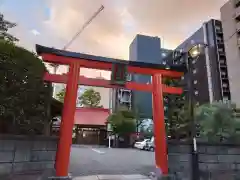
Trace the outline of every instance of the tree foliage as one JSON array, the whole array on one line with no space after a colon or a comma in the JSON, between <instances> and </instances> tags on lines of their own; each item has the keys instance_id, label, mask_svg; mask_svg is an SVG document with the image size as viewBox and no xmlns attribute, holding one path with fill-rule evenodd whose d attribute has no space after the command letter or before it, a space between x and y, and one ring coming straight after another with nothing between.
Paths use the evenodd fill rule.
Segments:
<instances>
[{"instance_id":1,"label":"tree foliage","mask_svg":"<svg viewBox=\"0 0 240 180\"><path fill-rule=\"evenodd\" d=\"M60 92L56 94L57 98L60 102L64 103L64 99L66 91L66 90L64 87Z\"/></svg>"},{"instance_id":2,"label":"tree foliage","mask_svg":"<svg viewBox=\"0 0 240 180\"><path fill-rule=\"evenodd\" d=\"M108 122L111 126L113 133L118 135L121 136L134 132L135 132L136 128L136 121L135 114L134 112L124 108L120 108L118 111L110 115L107 120Z\"/></svg>"},{"instance_id":3,"label":"tree foliage","mask_svg":"<svg viewBox=\"0 0 240 180\"><path fill-rule=\"evenodd\" d=\"M150 137L154 136L153 121L152 119L147 119L143 120L141 124L139 129L141 130L139 132L146 138L152 138Z\"/></svg>"},{"instance_id":4,"label":"tree foliage","mask_svg":"<svg viewBox=\"0 0 240 180\"><path fill-rule=\"evenodd\" d=\"M80 104L84 107L103 107L99 105L101 100L101 96L99 92L96 91L92 88L85 90L83 94L79 97Z\"/></svg>"},{"instance_id":5,"label":"tree foliage","mask_svg":"<svg viewBox=\"0 0 240 180\"><path fill-rule=\"evenodd\" d=\"M199 125L200 138L204 139L208 141L220 142L239 141L240 137L240 121L237 117L236 119L234 111L235 109L235 105L228 103L228 104L220 102L215 102L211 104L205 104L201 106L196 109L196 119Z\"/></svg>"},{"instance_id":6,"label":"tree foliage","mask_svg":"<svg viewBox=\"0 0 240 180\"><path fill-rule=\"evenodd\" d=\"M18 41L18 39L12 35L8 33L8 31L11 27L12 28L16 26L16 23L13 23L9 21L5 20L3 14L0 13L0 40L4 40L8 42L13 42Z\"/></svg>"},{"instance_id":7,"label":"tree foliage","mask_svg":"<svg viewBox=\"0 0 240 180\"><path fill-rule=\"evenodd\" d=\"M166 131L169 138L173 139L177 139L188 138L190 134L189 131L189 125L190 125L189 121L190 121L189 117L189 113L185 98L185 94L180 95L170 94L165 94L164 97L165 115L165 119ZM162 82L168 86L172 86L176 87L181 86L183 85L179 79L165 78L164 78Z\"/></svg>"},{"instance_id":8,"label":"tree foliage","mask_svg":"<svg viewBox=\"0 0 240 180\"><path fill-rule=\"evenodd\" d=\"M43 76L46 70L44 64L32 53L28 51L23 48L15 46L13 43L9 43L5 41L0 41L0 119L2 131L6 133L24 134L33 133L41 134L43 130L44 122L48 120L48 110L51 98L52 89L50 84L43 82Z\"/></svg>"}]
</instances>

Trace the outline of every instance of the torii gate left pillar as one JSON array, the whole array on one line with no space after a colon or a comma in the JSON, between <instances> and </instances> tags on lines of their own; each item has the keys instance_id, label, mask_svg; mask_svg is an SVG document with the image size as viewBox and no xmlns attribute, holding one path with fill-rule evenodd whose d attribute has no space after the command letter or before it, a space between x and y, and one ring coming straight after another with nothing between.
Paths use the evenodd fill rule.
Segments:
<instances>
[{"instance_id":1,"label":"torii gate left pillar","mask_svg":"<svg viewBox=\"0 0 240 180\"><path fill-rule=\"evenodd\" d=\"M98 86L110 88L123 87L121 86L112 85L109 81L105 80L85 78L80 78L80 68L91 68L111 71L113 62L121 65L126 64L126 61L115 60L107 61L96 59L97 57L89 55L82 55L78 53L74 53L68 54L69 52L58 50L37 45L37 53L42 56L44 61L52 63L69 65L69 73L66 75L52 75L47 72L44 79L47 81L62 83L66 83L67 84L60 130L60 137L59 141L55 167L56 169L56 176L61 179L68 176L68 170L72 140L72 130L74 123L74 114L75 114L78 85ZM127 82L124 87L127 89L152 92L153 98L153 113L154 125L155 147L155 157L156 167L161 169L163 174L168 174L167 142L165 131L163 100L163 93L178 94L182 94L182 89L175 87L169 87L163 84L162 83L162 77L166 76L167 77L179 78L183 75L182 71L169 70L168 68L153 64L142 63L140 68L138 63L129 61L127 69L128 73L135 73L148 75L152 75L152 84L143 84L132 82Z\"/></svg>"},{"instance_id":2,"label":"torii gate left pillar","mask_svg":"<svg viewBox=\"0 0 240 180\"><path fill-rule=\"evenodd\" d=\"M68 77L66 91L64 99L64 105L62 114L62 118L60 130L60 137L58 145L58 149L57 154L55 167L56 169L56 176L63 177L67 177L68 173L69 160L72 142L72 131L74 124L74 118L76 107L76 103L78 87L78 82L80 71L80 64L75 62L70 64Z\"/></svg>"}]
</instances>

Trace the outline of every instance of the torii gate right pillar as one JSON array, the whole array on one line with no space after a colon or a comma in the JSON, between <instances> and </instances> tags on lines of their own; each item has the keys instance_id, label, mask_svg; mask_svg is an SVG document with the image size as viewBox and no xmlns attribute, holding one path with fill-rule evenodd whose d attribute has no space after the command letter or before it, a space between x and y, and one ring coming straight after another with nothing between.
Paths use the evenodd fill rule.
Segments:
<instances>
[{"instance_id":1,"label":"torii gate right pillar","mask_svg":"<svg viewBox=\"0 0 240 180\"><path fill-rule=\"evenodd\" d=\"M163 95L162 79L162 75L160 74L154 74L152 77L153 90L152 94L153 98L153 113L154 127L155 155L155 159L156 167L161 169L161 170L164 175L168 174L168 164L167 145L166 132L165 128L164 115Z\"/></svg>"}]
</instances>

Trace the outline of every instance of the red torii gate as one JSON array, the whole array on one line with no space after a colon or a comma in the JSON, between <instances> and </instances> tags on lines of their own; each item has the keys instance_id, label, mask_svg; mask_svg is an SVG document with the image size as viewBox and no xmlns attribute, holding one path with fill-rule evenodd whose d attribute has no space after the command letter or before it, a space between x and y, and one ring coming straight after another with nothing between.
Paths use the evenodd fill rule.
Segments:
<instances>
[{"instance_id":1,"label":"red torii gate","mask_svg":"<svg viewBox=\"0 0 240 180\"><path fill-rule=\"evenodd\" d=\"M74 115L76 107L76 102L78 85L96 86L110 88L124 88L132 90L147 91L152 92L153 98L153 115L154 125L155 147L155 158L156 166L161 169L163 174L168 174L167 141L165 131L163 97L163 93L178 94L182 94L182 88L170 87L162 84L162 77L180 78L184 74L184 69L179 66L174 66L168 67L164 65L131 61L127 61L112 59L96 56L84 54L65 51L42 46L36 44L36 51L42 58L44 62L67 65L69 65L69 70L68 74L62 75L52 74L46 73L44 79L47 81L59 83L65 83L67 84L60 130L60 137L59 141L55 167L57 177L67 177L72 139L72 130L74 123ZM100 79L87 78L80 75L80 68L90 68L111 71L113 64L126 65L128 73L132 73L143 74L152 76L152 84L144 84L133 82L127 82L123 85L112 85L111 81Z\"/></svg>"}]
</instances>

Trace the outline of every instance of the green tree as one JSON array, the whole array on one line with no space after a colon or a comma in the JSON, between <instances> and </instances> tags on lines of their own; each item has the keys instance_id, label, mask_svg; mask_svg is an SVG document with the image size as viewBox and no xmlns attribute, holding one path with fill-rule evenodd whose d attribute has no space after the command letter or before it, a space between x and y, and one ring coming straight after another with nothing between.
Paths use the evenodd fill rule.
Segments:
<instances>
[{"instance_id":1,"label":"green tree","mask_svg":"<svg viewBox=\"0 0 240 180\"><path fill-rule=\"evenodd\" d=\"M12 28L16 26L16 23L13 23L8 21L4 19L4 15L0 13L0 40L4 40L9 42L13 42L18 41L18 39L12 35L8 33L8 31L11 27Z\"/></svg>"},{"instance_id":2,"label":"green tree","mask_svg":"<svg viewBox=\"0 0 240 180\"><path fill-rule=\"evenodd\" d=\"M80 104L84 106L85 107L103 107L99 105L101 100L101 96L99 92L96 91L92 88L85 90L83 94L78 98L80 102Z\"/></svg>"},{"instance_id":3,"label":"green tree","mask_svg":"<svg viewBox=\"0 0 240 180\"><path fill-rule=\"evenodd\" d=\"M49 105L51 101L51 97L52 89L50 84L43 81L43 76L46 70L46 69L42 61L36 56L32 53L28 51L23 48L15 46L13 43L9 43L5 41L0 41L0 121L1 125L0 126L5 133L24 134L33 133L38 134L42 134L46 121L50 121L49 112Z\"/></svg>"},{"instance_id":4,"label":"green tree","mask_svg":"<svg viewBox=\"0 0 240 180\"><path fill-rule=\"evenodd\" d=\"M239 119L235 117L235 112L234 114L235 107L236 106L230 103L215 102L211 104L205 104L201 106L196 109L196 118L197 122L199 125L200 138L204 139L211 142L212 141L216 142L229 141L239 141L240 135L240 123Z\"/></svg>"},{"instance_id":5,"label":"green tree","mask_svg":"<svg viewBox=\"0 0 240 180\"><path fill-rule=\"evenodd\" d=\"M189 137L190 133L189 132L189 124L190 126L189 119L189 113L185 98L185 94L180 95L170 94L164 94L165 117L165 119L166 131L169 138L174 139L180 139ZM182 87L184 85L180 79L164 78L162 82L168 86L178 87Z\"/></svg>"},{"instance_id":6,"label":"green tree","mask_svg":"<svg viewBox=\"0 0 240 180\"><path fill-rule=\"evenodd\" d=\"M110 115L107 120L108 122L111 126L113 133L117 135L122 136L129 135L129 133L135 132L136 128L136 121L135 114L134 112L129 110L125 108L118 108L120 109L116 112Z\"/></svg>"},{"instance_id":7,"label":"green tree","mask_svg":"<svg viewBox=\"0 0 240 180\"><path fill-rule=\"evenodd\" d=\"M66 91L66 90L64 87L60 92L56 94L57 98L60 102L64 103L64 99Z\"/></svg>"},{"instance_id":8,"label":"green tree","mask_svg":"<svg viewBox=\"0 0 240 180\"><path fill-rule=\"evenodd\" d=\"M139 132L146 138L150 138L154 135L153 122L147 124L147 126L144 122L148 121L151 119L146 119L144 120L143 120L141 125L140 126L140 130ZM152 119L151 121L153 121Z\"/></svg>"}]
</instances>

